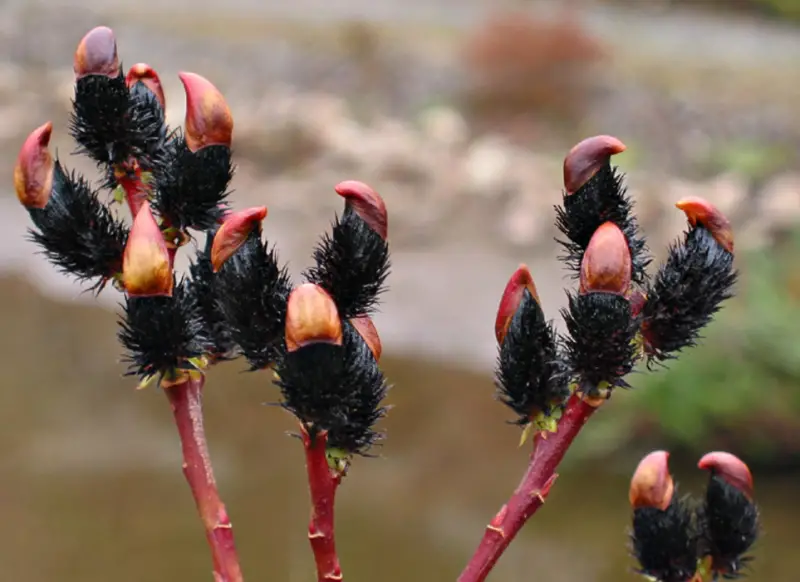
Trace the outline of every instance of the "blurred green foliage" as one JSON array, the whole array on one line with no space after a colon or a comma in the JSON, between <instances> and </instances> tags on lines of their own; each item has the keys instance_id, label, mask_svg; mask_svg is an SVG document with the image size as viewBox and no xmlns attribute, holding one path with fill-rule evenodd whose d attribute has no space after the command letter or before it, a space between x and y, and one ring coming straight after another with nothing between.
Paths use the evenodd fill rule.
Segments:
<instances>
[{"instance_id":1,"label":"blurred green foliage","mask_svg":"<svg viewBox=\"0 0 800 582\"><path fill-rule=\"evenodd\" d=\"M794 464L800 460L800 234L799 230L772 248L737 256L741 275L736 297L731 299L708 328L700 345L686 351L666 368L649 372L643 367L629 378L634 390L615 395L605 414L599 415L592 431L598 431L583 452L604 455L633 446L653 445L660 448L683 449L695 454L715 448L727 448L749 456L754 460L773 465Z\"/></svg>"},{"instance_id":2,"label":"blurred green foliage","mask_svg":"<svg viewBox=\"0 0 800 582\"><path fill-rule=\"evenodd\" d=\"M688 4L697 4L702 3L709 7L717 9L721 8L730 10L755 12L780 19L795 22L800 22L800 0L679 0L675 3Z\"/></svg>"}]
</instances>

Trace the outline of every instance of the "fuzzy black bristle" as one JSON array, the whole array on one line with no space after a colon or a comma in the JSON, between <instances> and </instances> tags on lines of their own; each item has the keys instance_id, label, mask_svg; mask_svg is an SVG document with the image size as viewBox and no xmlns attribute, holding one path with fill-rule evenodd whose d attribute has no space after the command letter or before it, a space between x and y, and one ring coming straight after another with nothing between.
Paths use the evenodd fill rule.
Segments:
<instances>
[{"instance_id":1,"label":"fuzzy black bristle","mask_svg":"<svg viewBox=\"0 0 800 582\"><path fill-rule=\"evenodd\" d=\"M47 205L42 209L28 209L35 228L29 230L29 238L40 247L46 258L61 271L72 275L83 281L96 280L95 286L99 289L110 279L121 271L122 259L128 232L127 227L112 215L108 208L99 201L97 192L93 191L86 180L74 172L66 174L59 161L55 161L52 190Z\"/></svg>"},{"instance_id":2,"label":"fuzzy black bristle","mask_svg":"<svg viewBox=\"0 0 800 582\"><path fill-rule=\"evenodd\" d=\"M213 271L210 259L210 251L216 229L212 229L206 233L206 241L205 248L198 251L195 259L189 266L191 282L190 290L194 294L205 329L204 333L210 340L213 346L211 352L216 359L224 359L231 355L235 347L217 300L215 282L216 276Z\"/></svg>"},{"instance_id":3,"label":"fuzzy black bristle","mask_svg":"<svg viewBox=\"0 0 800 582\"><path fill-rule=\"evenodd\" d=\"M542 309L529 290L525 289L520 304L513 317L499 351L496 374L496 381L499 399L518 415L517 424L525 425L536 412L548 415L569 396L568 378L557 352L557 335L551 323L546 321Z\"/></svg>"},{"instance_id":4,"label":"fuzzy black bristle","mask_svg":"<svg viewBox=\"0 0 800 582\"><path fill-rule=\"evenodd\" d=\"M675 495L666 510L650 507L634 509L631 538L633 553L640 566L638 572L660 582L689 582L696 572L699 549L699 542L692 504L688 499L679 499Z\"/></svg>"},{"instance_id":5,"label":"fuzzy black bristle","mask_svg":"<svg viewBox=\"0 0 800 582\"><path fill-rule=\"evenodd\" d=\"M633 342L638 328L638 320L632 316L629 301L618 294L599 292L591 292L586 294L577 295L569 294L569 306L561 311L569 333L565 341L569 366L574 377L581 380L580 390L591 395L597 395L597 386L606 381L610 387L620 386L625 388L624 376L631 371L635 363L637 351Z\"/></svg>"},{"instance_id":6,"label":"fuzzy black bristle","mask_svg":"<svg viewBox=\"0 0 800 582\"><path fill-rule=\"evenodd\" d=\"M328 430L328 447L340 449L350 454L365 454L382 435L374 430L374 424L386 414L386 408L380 405L388 390L387 383L368 346L351 324L344 322L342 345L319 343L308 345L287 354L277 367L278 381L284 400L282 406L294 414L305 425L312 439L318 430Z\"/></svg>"},{"instance_id":7,"label":"fuzzy black bristle","mask_svg":"<svg viewBox=\"0 0 800 582\"><path fill-rule=\"evenodd\" d=\"M143 379L157 375L168 375L176 370L194 368L188 360L204 355L212 346L209 338L204 335L205 328L189 281L185 279L175 286L172 297L126 297L118 336L125 349L124 361L129 363L126 375L137 375Z\"/></svg>"},{"instance_id":8,"label":"fuzzy black bristle","mask_svg":"<svg viewBox=\"0 0 800 582\"><path fill-rule=\"evenodd\" d=\"M120 74L116 78L103 75L91 75L77 79L69 128L70 133L79 145L78 153L86 154L100 165L109 166L125 162L134 157L145 167L151 168L159 166L167 134L162 110L156 98L148 91L137 91L132 94L126 85L124 75Z\"/></svg>"},{"instance_id":9,"label":"fuzzy black bristle","mask_svg":"<svg viewBox=\"0 0 800 582\"><path fill-rule=\"evenodd\" d=\"M565 235L567 240L555 239L567 251L561 258L577 279L579 275L580 266L583 255L594 233L603 223L610 221L616 224L627 238L632 260L632 281L643 286L647 280L646 268L651 262L645 239L640 232L637 220L633 212L633 204L626 190L623 175L608 162L582 186L572 194L565 194L563 198L563 207L556 206L556 226Z\"/></svg>"},{"instance_id":10,"label":"fuzzy black bristle","mask_svg":"<svg viewBox=\"0 0 800 582\"><path fill-rule=\"evenodd\" d=\"M196 152L189 151L184 136L178 136L170 143L166 157L166 164L164 170L156 174L154 208L173 226L182 230L189 228L200 230L205 230L213 227L221 216L223 209L222 205L229 193L228 188L234 172L230 147L220 145L213 145L205 147Z\"/></svg>"},{"instance_id":11,"label":"fuzzy black bristle","mask_svg":"<svg viewBox=\"0 0 800 582\"><path fill-rule=\"evenodd\" d=\"M253 370L266 368L275 362L282 352L287 300L292 287L286 268L279 267L275 250L261 240L261 228L252 231L245 242L218 272L214 283L217 305L228 327L230 336L241 354L247 359Z\"/></svg>"},{"instance_id":12,"label":"fuzzy black bristle","mask_svg":"<svg viewBox=\"0 0 800 582\"><path fill-rule=\"evenodd\" d=\"M716 573L726 579L741 578L743 568L750 559L746 554L758 538L760 528L759 521L759 512L757 506L738 489L716 475L712 475L707 488L705 503L702 508L701 521L706 554L712 557L712 566Z\"/></svg>"},{"instance_id":13,"label":"fuzzy black bristle","mask_svg":"<svg viewBox=\"0 0 800 582\"><path fill-rule=\"evenodd\" d=\"M341 218L336 217L331 234L325 233L314 251L315 266L308 269L305 273L307 281L319 285L331 295L343 319L349 319L369 314L374 310L381 294L385 289L385 281L389 273L390 265L388 244L353 211L348 206Z\"/></svg>"},{"instance_id":14,"label":"fuzzy black bristle","mask_svg":"<svg viewBox=\"0 0 800 582\"><path fill-rule=\"evenodd\" d=\"M719 245L710 232L701 225L687 230L682 241L671 245L668 257L657 273L647 292L647 299L642 310L642 334L650 363L674 358L679 351L696 344L701 329L711 321L712 317L721 307L721 303L732 296L732 290L738 276L733 266L733 255Z\"/></svg>"}]
</instances>

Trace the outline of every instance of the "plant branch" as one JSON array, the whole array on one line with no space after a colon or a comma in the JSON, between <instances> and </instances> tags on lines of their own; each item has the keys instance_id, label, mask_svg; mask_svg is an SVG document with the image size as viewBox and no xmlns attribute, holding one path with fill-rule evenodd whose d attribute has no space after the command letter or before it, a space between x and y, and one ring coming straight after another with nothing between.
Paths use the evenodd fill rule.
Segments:
<instances>
[{"instance_id":1,"label":"plant branch","mask_svg":"<svg viewBox=\"0 0 800 582\"><path fill-rule=\"evenodd\" d=\"M574 393L570 398L555 433L538 432L534 438L534 447L527 470L521 482L507 503L503 505L499 511L489 524L479 545L466 567L458 578L458 582L482 582L489 574L503 553L527 521L543 504L557 476L556 469L577 435L602 401L588 401L578 393Z\"/></svg>"},{"instance_id":2,"label":"plant branch","mask_svg":"<svg viewBox=\"0 0 800 582\"><path fill-rule=\"evenodd\" d=\"M242 582L242 575L234 540L232 526L224 505L219 495L212 468L203 423L202 394L205 378L203 374L192 372L185 379L165 387L165 392L170 402L180 437L183 455L183 472L190 487L198 509L212 554L215 582Z\"/></svg>"},{"instance_id":3,"label":"plant branch","mask_svg":"<svg viewBox=\"0 0 800 582\"><path fill-rule=\"evenodd\" d=\"M118 184L124 190L127 203L132 217L135 218L141 208L142 204L149 198L150 188L143 182L142 170L140 165L137 160L132 159L127 162L119 164L114 167L114 173Z\"/></svg>"},{"instance_id":4,"label":"plant branch","mask_svg":"<svg viewBox=\"0 0 800 582\"><path fill-rule=\"evenodd\" d=\"M334 525L334 510L336 490L342 479L343 473L331 467L327 457L327 431L320 431L312 438L304 427L301 427L301 434L304 446L312 509L308 535L316 563L318 582L340 582L343 578L341 569L335 546Z\"/></svg>"}]
</instances>

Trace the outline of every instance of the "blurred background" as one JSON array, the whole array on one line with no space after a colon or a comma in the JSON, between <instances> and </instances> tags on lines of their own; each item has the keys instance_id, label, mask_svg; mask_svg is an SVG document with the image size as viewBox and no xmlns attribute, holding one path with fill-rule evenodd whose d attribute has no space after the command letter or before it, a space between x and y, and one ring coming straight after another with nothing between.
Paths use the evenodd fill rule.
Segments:
<instances>
[{"instance_id":1,"label":"blurred background","mask_svg":"<svg viewBox=\"0 0 800 582\"><path fill-rule=\"evenodd\" d=\"M0 211L0 368L0 564L3 580L25 582L210 580L210 559L180 466L180 451L166 400L156 391L134 392L135 380L123 378L115 334L118 296L108 289L98 301L52 269L24 238L28 222L11 189L13 161L26 134L50 118L58 151L68 165L94 176L91 164L75 156L65 129L72 91L72 54L82 34L100 23L115 28L124 67L144 60L161 73L171 125L183 122L184 99L177 71L198 71L223 90L235 115L235 205L266 204L270 211L265 230L294 274L308 264L313 243L342 205L332 187L353 177L376 185L390 208L394 271L377 325L384 340L384 369L394 385L381 458L356 460L338 498L338 543L347 581L455 580L491 518L516 485L528 458L507 410L493 400L494 316L506 279L521 261L530 265L547 313L557 319L569 281L557 260L553 205L560 202L562 157L575 142L594 133L613 133L630 147L615 160L625 172L652 250L659 260L685 224L673 202L686 195L704 195L730 216L736 232L739 292L707 331L705 343L663 371L632 375L633 390L618 393L579 438L546 505L515 542L490 578L497 581L606 582L636 579L628 552L627 482L640 457L654 448L668 448L683 491L703 492L703 475L693 468L701 453L722 447L744 458L754 471L766 531L755 552L752 581L790 582L800 569L796 543L800 530L800 145L800 0L641 0L637 2L494 0L226 0L104 0L3 0L0 4L0 141L3 153ZM284 435L293 422L277 408L262 405L279 397L264 374L246 373L238 360L213 370L207 389L207 430L221 491L232 516L246 576L251 580L308 581L314 576L306 535L308 503L301 445Z\"/></svg>"}]
</instances>

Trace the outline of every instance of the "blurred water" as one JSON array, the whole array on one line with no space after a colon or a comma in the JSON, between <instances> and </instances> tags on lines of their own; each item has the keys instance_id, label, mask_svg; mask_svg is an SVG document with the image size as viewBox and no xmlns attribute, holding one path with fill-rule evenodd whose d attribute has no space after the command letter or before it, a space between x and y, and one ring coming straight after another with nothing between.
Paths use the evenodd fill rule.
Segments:
<instances>
[{"instance_id":1,"label":"blurred water","mask_svg":"<svg viewBox=\"0 0 800 582\"><path fill-rule=\"evenodd\" d=\"M210 580L209 562L200 526L180 469L179 449L166 399L155 390L135 392L135 380L121 378L114 313L102 309L44 298L30 284L9 276L0 281L0 319L3 323L0 366L5 373L0 388L0 503L6 526L0 529L0 558L4 580L23 582ZM357 459L338 497L338 545L348 581L454 580L493 514L518 482L528 453L517 447L518 431L503 423L508 417L502 406L492 400L491 378L428 362L392 359L390 353L384 367L394 386L388 401L395 405L385 424L389 437L378 459ZM308 506L302 455L298 443L284 434L293 421L279 409L261 405L278 397L263 374L241 374L242 364L234 361L211 373L206 396L207 428L221 490L231 512L247 579L310 580L314 574L305 536ZM505 556L492 579L505 581L606 582L634 579L627 553L627 480L637 461L631 456L601 468L567 464L548 502ZM790 581L800 566L800 557L794 550L800 516L796 500L796 480L757 475L757 489L767 531L757 550L752 581ZM674 457L674 470L685 487L700 491L696 473ZM589 427L581 439L598 438Z\"/></svg>"}]
</instances>

